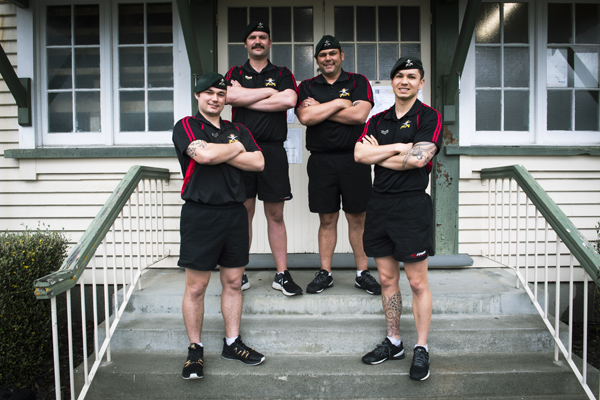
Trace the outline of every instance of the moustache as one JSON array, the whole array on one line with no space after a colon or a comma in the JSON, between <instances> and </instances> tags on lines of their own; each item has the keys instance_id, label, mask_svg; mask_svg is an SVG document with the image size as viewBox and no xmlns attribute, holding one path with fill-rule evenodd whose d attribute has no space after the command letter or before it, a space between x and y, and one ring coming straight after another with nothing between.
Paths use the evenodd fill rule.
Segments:
<instances>
[{"instance_id":1,"label":"moustache","mask_svg":"<svg viewBox=\"0 0 600 400\"><path fill-rule=\"evenodd\" d=\"M260 48L260 49L264 49L264 46L260 45L255 45L251 48L253 49Z\"/></svg>"}]
</instances>

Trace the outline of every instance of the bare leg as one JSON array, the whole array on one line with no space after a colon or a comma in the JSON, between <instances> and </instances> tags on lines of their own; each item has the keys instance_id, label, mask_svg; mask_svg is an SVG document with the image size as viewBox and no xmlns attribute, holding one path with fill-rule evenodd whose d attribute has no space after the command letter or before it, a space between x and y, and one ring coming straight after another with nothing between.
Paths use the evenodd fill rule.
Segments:
<instances>
[{"instance_id":1,"label":"bare leg","mask_svg":"<svg viewBox=\"0 0 600 400\"><path fill-rule=\"evenodd\" d=\"M319 254L320 256L321 268L331 272L332 259L337 240L337 224L339 216L339 212L334 213L319 214L320 221L320 225L318 233Z\"/></svg>"},{"instance_id":2,"label":"bare leg","mask_svg":"<svg viewBox=\"0 0 600 400\"><path fill-rule=\"evenodd\" d=\"M358 270L368 270L368 258L365 253L363 247L363 237L365 217L366 213L345 213L349 228L349 240L352 247L356 265Z\"/></svg>"},{"instance_id":3,"label":"bare leg","mask_svg":"<svg viewBox=\"0 0 600 400\"><path fill-rule=\"evenodd\" d=\"M422 261L414 263L405 263L404 266L407 277L410 284L413 297L413 312L417 334L417 345L425 346L427 344L428 332L430 327L432 312L432 297L428 283L428 258Z\"/></svg>"},{"instance_id":4,"label":"bare leg","mask_svg":"<svg viewBox=\"0 0 600 400\"><path fill-rule=\"evenodd\" d=\"M244 202L244 206L246 207L248 215L249 238L249 247L250 245L251 247L253 234L252 229L252 223L255 212L256 198L249 198Z\"/></svg>"},{"instance_id":5,"label":"bare leg","mask_svg":"<svg viewBox=\"0 0 600 400\"><path fill-rule=\"evenodd\" d=\"M400 338L400 317L402 313L402 299L399 286L399 279L400 275L399 264L392 256L374 258L378 269L382 290L382 303L387 325L387 335L396 339Z\"/></svg>"},{"instance_id":6,"label":"bare leg","mask_svg":"<svg viewBox=\"0 0 600 400\"><path fill-rule=\"evenodd\" d=\"M204 312L204 300L206 288L210 279L210 271L198 271L190 269L185 269L186 277L186 282L185 291L182 304L182 312L186 329L190 343L200 343Z\"/></svg>"},{"instance_id":7,"label":"bare leg","mask_svg":"<svg viewBox=\"0 0 600 400\"><path fill-rule=\"evenodd\" d=\"M222 286L221 301L221 309L225 325L225 329L226 337L230 338L237 337L239 333L242 309L243 299L241 289L241 281L245 268L230 268L220 267L220 278Z\"/></svg>"},{"instance_id":8,"label":"bare leg","mask_svg":"<svg viewBox=\"0 0 600 400\"><path fill-rule=\"evenodd\" d=\"M264 207L268 228L268 238L270 246L274 259L277 271L282 272L287 269L287 234L285 224L283 217L284 202L264 202Z\"/></svg>"}]
</instances>

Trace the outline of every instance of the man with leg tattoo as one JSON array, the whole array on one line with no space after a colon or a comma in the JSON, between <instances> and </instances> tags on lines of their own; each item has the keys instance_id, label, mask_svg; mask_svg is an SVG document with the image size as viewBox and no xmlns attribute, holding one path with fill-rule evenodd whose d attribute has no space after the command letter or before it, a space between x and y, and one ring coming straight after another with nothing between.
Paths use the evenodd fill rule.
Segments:
<instances>
[{"instance_id":1,"label":"man with leg tattoo","mask_svg":"<svg viewBox=\"0 0 600 400\"><path fill-rule=\"evenodd\" d=\"M428 283L428 256L434 255L433 236L433 209L430 196L426 193L433 157L439 152L442 142L442 122L439 112L419 101L416 96L425 83L422 63L419 59L403 57L397 61L391 71L390 77L396 103L391 108L372 117L365 127L363 134L355 146L355 161L375 166L375 177L372 196L367 208L363 242L366 255L375 258L382 288L382 303L387 325L387 339L361 359L365 364L378 364L388 360L399 360L405 357L403 345L400 336L400 318L402 311L402 299L399 287L399 261L403 262L413 297L413 312L417 334L417 342L414 348L410 376L412 380L426 380L429 376L429 356L427 340L432 310L432 298Z\"/></svg>"}]
</instances>

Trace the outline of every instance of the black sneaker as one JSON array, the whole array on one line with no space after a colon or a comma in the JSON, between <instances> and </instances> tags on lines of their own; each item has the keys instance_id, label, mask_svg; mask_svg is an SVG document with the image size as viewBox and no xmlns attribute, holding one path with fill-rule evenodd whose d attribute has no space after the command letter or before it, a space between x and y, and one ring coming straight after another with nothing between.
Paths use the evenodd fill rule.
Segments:
<instances>
[{"instance_id":1,"label":"black sneaker","mask_svg":"<svg viewBox=\"0 0 600 400\"><path fill-rule=\"evenodd\" d=\"M424 347L418 346L414 348L413 355L413 359L409 375L410 379L415 380L421 381L425 380L430 376L429 365L429 353Z\"/></svg>"},{"instance_id":2,"label":"black sneaker","mask_svg":"<svg viewBox=\"0 0 600 400\"><path fill-rule=\"evenodd\" d=\"M402 342L397 346L393 345L387 337L382 344L378 344L376 348L362 357L363 363L373 365L381 363L387 360L400 360L405 358L404 350Z\"/></svg>"},{"instance_id":3,"label":"black sneaker","mask_svg":"<svg viewBox=\"0 0 600 400\"><path fill-rule=\"evenodd\" d=\"M203 377L203 347L200 346L194 343L192 343L188 349L188 355L186 363L184 365L182 372L182 377L185 379L197 379Z\"/></svg>"},{"instance_id":4,"label":"black sneaker","mask_svg":"<svg viewBox=\"0 0 600 400\"><path fill-rule=\"evenodd\" d=\"M301 288L294 282L288 270L285 270L282 274L277 273L272 284L272 288L276 289L281 291L287 296L301 295L303 292Z\"/></svg>"},{"instance_id":5,"label":"black sneaker","mask_svg":"<svg viewBox=\"0 0 600 400\"><path fill-rule=\"evenodd\" d=\"M230 346L227 345L225 337L224 340L224 344L222 353L222 357L229 360L238 360L246 364L251 365L257 365L263 362L265 359L264 355L247 346L243 343L240 335L236 339Z\"/></svg>"},{"instance_id":6,"label":"black sneaker","mask_svg":"<svg viewBox=\"0 0 600 400\"><path fill-rule=\"evenodd\" d=\"M307 293L321 293L325 289L333 286L333 280L332 276L330 276L328 271L322 269L315 274L315 278L312 282L308 284L307 289Z\"/></svg>"},{"instance_id":7,"label":"black sneaker","mask_svg":"<svg viewBox=\"0 0 600 400\"><path fill-rule=\"evenodd\" d=\"M357 276L355 280L355 287L364 290L368 293L374 295L381 295L381 286L376 280L367 270L361 272L361 276Z\"/></svg>"},{"instance_id":8,"label":"black sneaker","mask_svg":"<svg viewBox=\"0 0 600 400\"><path fill-rule=\"evenodd\" d=\"M242 291L250 288L250 284L247 276L245 272L242 277L242 285L241 287Z\"/></svg>"}]
</instances>

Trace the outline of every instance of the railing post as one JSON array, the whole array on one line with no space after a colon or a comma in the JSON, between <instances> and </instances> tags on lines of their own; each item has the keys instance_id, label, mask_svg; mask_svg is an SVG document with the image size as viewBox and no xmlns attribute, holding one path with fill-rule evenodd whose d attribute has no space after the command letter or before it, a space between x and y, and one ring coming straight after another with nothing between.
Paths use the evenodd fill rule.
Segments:
<instances>
[{"instance_id":1,"label":"railing post","mask_svg":"<svg viewBox=\"0 0 600 400\"><path fill-rule=\"evenodd\" d=\"M51 302L51 319L52 329L53 351L54 368L55 382L55 396L56 400L62 400L61 390L60 373L59 353L58 334L57 314L56 297L52 296L50 300Z\"/></svg>"},{"instance_id":2,"label":"railing post","mask_svg":"<svg viewBox=\"0 0 600 400\"><path fill-rule=\"evenodd\" d=\"M560 328L560 284L561 280L560 273L560 240L557 235L556 242L556 277L555 300L555 352L554 356L556 361L560 360L559 359L559 348L558 343L560 340L559 330Z\"/></svg>"}]
</instances>

